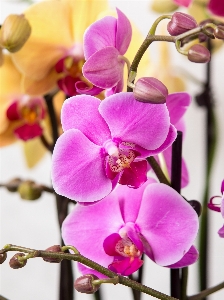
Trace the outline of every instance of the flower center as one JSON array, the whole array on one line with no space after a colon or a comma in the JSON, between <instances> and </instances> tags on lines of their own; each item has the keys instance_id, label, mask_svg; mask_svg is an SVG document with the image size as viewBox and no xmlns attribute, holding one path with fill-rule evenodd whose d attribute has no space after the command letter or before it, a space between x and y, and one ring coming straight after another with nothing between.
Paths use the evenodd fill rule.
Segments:
<instances>
[{"instance_id":1,"label":"flower center","mask_svg":"<svg viewBox=\"0 0 224 300\"><path fill-rule=\"evenodd\" d=\"M126 257L139 257L141 256L141 252L138 249L128 237L127 237L118 241L116 245L115 246L115 251L120 255Z\"/></svg>"},{"instance_id":2,"label":"flower center","mask_svg":"<svg viewBox=\"0 0 224 300\"><path fill-rule=\"evenodd\" d=\"M25 97L19 101L18 108L19 114L20 116L26 123L31 124L38 123L42 118L43 120L44 110L44 106L43 102L41 98L27 98Z\"/></svg>"}]
</instances>

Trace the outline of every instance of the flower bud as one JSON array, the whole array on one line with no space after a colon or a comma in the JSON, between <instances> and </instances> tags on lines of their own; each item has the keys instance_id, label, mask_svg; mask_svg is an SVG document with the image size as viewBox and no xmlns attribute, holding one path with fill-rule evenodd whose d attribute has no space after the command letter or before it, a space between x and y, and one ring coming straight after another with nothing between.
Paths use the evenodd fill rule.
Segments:
<instances>
[{"instance_id":1,"label":"flower bud","mask_svg":"<svg viewBox=\"0 0 224 300\"><path fill-rule=\"evenodd\" d=\"M18 253L16 254L10 259L9 263L10 267L14 269L18 269L24 267L26 265L27 261L27 260L20 261L19 258L20 257L22 257L26 255L23 253Z\"/></svg>"},{"instance_id":2,"label":"flower bud","mask_svg":"<svg viewBox=\"0 0 224 300\"><path fill-rule=\"evenodd\" d=\"M5 261L7 257L7 253L6 252L1 254L0 255L0 264L1 264Z\"/></svg>"},{"instance_id":3,"label":"flower bud","mask_svg":"<svg viewBox=\"0 0 224 300\"><path fill-rule=\"evenodd\" d=\"M136 83L133 91L135 99L141 102L156 104L161 104L166 102L166 98L168 95L168 91L166 87L162 82L157 79L153 77L141 77Z\"/></svg>"},{"instance_id":4,"label":"flower bud","mask_svg":"<svg viewBox=\"0 0 224 300\"><path fill-rule=\"evenodd\" d=\"M202 212L202 207L199 201L195 200L191 200L187 202L192 206L193 210L194 209L198 216L200 216Z\"/></svg>"},{"instance_id":5,"label":"flower bud","mask_svg":"<svg viewBox=\"0 0 224 300\"><path fill-rule=\"evenodd\" d=\"M1 29L1 46L5 48L9 51L13 53L19 51L25 43L29 37L31 33L31 27L24 15L16 15L12 14L7 17L4 22Z\"/></svg>"},{"instance_id":6,"label":"flower bud","mask_svg":"<svg viewBox=\"0 0 224 300\"><path fill-rule=\"evenodd\" d=\"M100 283L99 285L93 285L92 282L93 280L97 280L100 279L96 276L92 274L87 274L89 275L84 275L76 279L74 283L74 287L77 291L81 293L92 294L96 292L100 287Z\"/></svg>"},{"instance_id":7,"label":"flower bud","mask_svg":"<svg viewBox=\"0 0 224 300\"><path fill-rule=\"evenodd\" d=\"M42 187L34 183L33 181L28 180L21 183L18 188L18 191L22 199L27 200L34 200L39 199L42 193Z\"/></svg>"},{"instance_id":8,"label":"flower bud","mask_svg":"<svg viewBox=\"0 0 224 300\"><path fill-rule=\"evenodd\" d=\"M151 3L151 8L153 11L161 14L168 13L175 11L178 7L172 0L153 0L152 5Z\"/></svg>"},{"instance_id":9,"label":"flower bud","mask_svg":"<svg viewBox=\"0 0 224 300\"><path fill-rule=\"evenodd\" d=\"M206 63L210 61L211 56L209 50L205 47L199 44L195 44L189 49L188 54L188 59L193 62L198 63Z\"/></svg>"},{"instance_id":10,"label":"flower bud","mask_svg":"<svg viewBox=\"0 0 224 300\"><path fill-rule=\"evenodd\" d=\"M211 27L207 27L206 30L206 34L202 32L198 35L199 42L204 42L208 40L208 38L214 39L215 38L214 35L214 29ZM199 26L203 28L206 24L211 23L215 22L214 21L213 19L208 19L201 21L199 24Z\"/></svg>"},{"instance_id":11,"label":"flower bud","mask_svg":"<svg viewBox=\"0 0 224 300\"><path fill-rule=\"evenodd\" d=\"M218 25L214 31L214 34L216 38L224 40L224 25Z\"/></svg>"},{"instance_id":12,"label":"flower bud","mask_svg":"<svg viewBox=\"0 0 224 300\"><path fill-rule=\"evenodd\" d=\"M13 179L8 182L6 187L8 191L12 192L16 192L17 191L20 184L21 184L22 180L18 178L15 178Z\"/></svg>"},{"instance_id":13,"label":"flower bud","mask_svg":"<svg viewBox=\"0 0 224 300\"><path fill-rule=\"evenodd\" d=\"M45 251L49 252L58 253L65 253L61 251L61 246L59 245L55 245L53 246L52 246L46 249ZM63 260L61 258L57 258L43 257L43 260L47 262L54 263L59 263Z\"/></svg>"},{"instance_id":14,"label":"flower bud","mask_svg":"<svg viewBox=\"0 0 224 300\"><path fill-rule=\"evenodd\" d=\"M172 17L170 22L168 23L167 28L168 32L173 36L177 36L178 35L188 31L197 27L197 23L195 19L191 16L187 14L179 12L175 12Z\"/></svg>"}]
</instances>

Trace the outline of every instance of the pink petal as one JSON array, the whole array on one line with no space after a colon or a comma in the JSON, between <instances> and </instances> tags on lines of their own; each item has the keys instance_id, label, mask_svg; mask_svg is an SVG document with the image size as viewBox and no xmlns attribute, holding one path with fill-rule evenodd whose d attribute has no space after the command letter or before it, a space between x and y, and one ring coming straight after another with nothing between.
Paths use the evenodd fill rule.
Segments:
<instances>
[{"instance_id":1,"label":"pink petal","mask_svg":"<svg viewBox=\"0 0 224 300\"><path fill-rule=\"evenodd\" d=\"M116 37L117 23L117 19L113 17L109 16L107 16L89 26L85 32L84 37L84 55L86 60L87 60L95 53L104 48L109 46L116 47Z\"/></svg>"},{"instance_id":2,"label":"pink petal","mask_svg":"<svg viewBox=\"0 0 224 300\"><path fill-rule=\"evenodd\" d=\"M219 229L218 233L221 238L224 238L224 225Z\"/></svg>"},{"instance_id":3,"label":"pink petal","mask_svg":"<svg viewBox=\"0 0 224 300\"><path fill-rule=\"evenodd\" d=\"M92 96L100 94L100 93L104 90L100 88L95 86L89 87L86 83L82 81L77 81L75 85L77 93L81 94L92 95Z\"/></svg>"},{"instance_id":4,"label":"pink petal","mask_svg":"<svg viewBox=\"0 0 224 300\"><path fill-rule=\"evenodd\" d=\"M20 102L16 101L12 103L8 108L6 112L7 118L12 121L17 120L21 119L20 118L20 116L18 110L18 103Z\"/></svg>"},{"instance_id":5,"label":"pink petal","mask_svg":"<svg viewBox=\"0 0 224 300\"><path fill-rule=\"evenodd\" d=\"M93 143L81 132L78 130L72 129L67 131L59 137L55 146L52 158L52 181L55 191L59 194L80 202L91 202L99 200L103 198L111 192L112 186L111 180L109 180L106 176L104 168L104 158L101 153L101 148Z\"/></svg>"},{"instance_id":6,"label":"pink petal","mask_svg":"<svg viewBox=\"0 0 224 300\"><path fill-rule=\"evenodd\" d=\"M80 271L82 275L86 275L91 274L95 275L99 278L101 279L105 278L109 278L108 277L93 269L91 269L80 263L78 263L78 270Z\"/></svg>"},{"instance_id":7,"label":"pink petal","mask_svg":"<svg viewBox=\"0 0 224 300\"><path fill-rule=\"evenodd\" d=\"M142 154L141 155L140 157L144 157L154 155L164 151L165 150L169 147L170 147L172 143L173 143L176 138L177 132L176 134L176 129L171 123L168 134L165 140L162 145L158 148L154 150L148 150L148 151L137 146L136 145L135 150Z\"/></svg>"},{"instance_id":8,"label":"pink petal","mask_svg":"<svg viewBox=\"0 0 224 300\"><path fill-rule=\"evenodd\" d=\"M105 141L111 138L110 131L107 124L99 113L98 108L100 104L100 100L94 97L87 95L77 95L79 96L72 97L66 100L63 105L61 114L61 118L62 126L64 131L74 128L75 129L79 129L89 140L98 145L102 145Z\"/></svg>"},{"instance_id":9,"label":"pink petal","mask_svg":"<svg viewBox=\"0 0 224 300\"><path fill-rule=\"evenodd\" d=\"M136 258L133 259L129 258L125 258L121 260L116 260L111 264L109 265L109 269L114 272L120 274L124 276L128 276L135 272L136 271L143 265L143 261L136 257Z\"/></svg>"},{"instance_id":10,"label":"pink petal","mask_svg":"<svg viewBox=\"0 0 224 300\"><path fill-rule=\"evenodd\" d=\"M95 53L91 56L89 58L83 66L83 74L90 82L98 87L105 89L112 88L122 79L123 73L124 62L118 58L119 54L117 49L113 47L107 47L102 49Z\"/></svg>"},{"instance_id":11,"label":"pink petal","mask_svg":"<svg viewBox=\"0 0 224 300\"><path fill-rule=\"evenodd\" d=\"M147 181L147 175L146 177L147 171L147 166L148 164L146 160L141 160L143 161L132 162L129 168L125 168L123 173L119 181L120 184L129 186L130 187L134 188L138 188L144 183Z\"/></svg>"},{"instance_id":12,"label":"pink petal","mask_svg":"<svg viewBox=\"0 0 224 300\"><path fill-rule=\"evenodd\" d=\"M117 25L116 43L116 47L122 56L123 55L124 55L128 48L131 41L132 34L132 30L130 22L126 16L117 8L117 12L118 16Z\"/></svg>"},{"instance_id":13,"label":"pink petal","mask_svg":"<svg viewBox=\"0 0 224 300\"><path fill-rule=\"evenodd\" d=\"M114 199L109 195L107 198L92 205L84 206L77 203L72 212L68 215L62 225L62 236L65 244L75 246L81 253L81 254L106 267L113 261L113 257L106 254L103 247L104 241L107 237L114 233L118 232L119 230L124 224L120 211L119 202Z\"/></svg>"},{"instance_id":14,"label":"pink petal","mask_svg":"<svg viewBox=\"0 0 224 300\"><path fill-rule=\"evenodd\" d=\"M167 98L166 99L166 104L169 111L170 117L170 122L174 125L182 118L191 102L191 98L189 94L187 93L172 93L174 94L169 94Z\"/></svg>"},{"instance_id":15,"label":"pink petal","mask_svg":"<svg viewBox=\"0 0 224 300\"><path fill-rule=\"evenodd\" d=\"M155 262L160 265L165 266L173 264L180 260L183 256L190 248L196 237L198 229L198 216L192 207L174 190L168 186L160 183L155 183L147 186L144 193L138 217L136 223L139 227L141 233L151 247Z\"/></svg>"},{"instance_id":16,"label":"pink petal","mask_svg":"<svg viewBox=\"0 0 224 300\"><path fill-rule=\"evenodd\" d=\"M208 5L208 9L214 14L218 16L224 16L224 4L222 0L210 0Z\"/></svg>"},{"instance_id":17,"label":"pink petal","mask_svg":"<svg viewBox=\"0 0 224 300\"><path fill-rule=\"evenodd\" d=\"M112 256L118 256L118 254L115 250L115 247L117 243L121 240L122 240L122 239L118 233L114 233L112 234L107 237L106 238L103 243L103 247L105 252L106 252L107 255Z\"/></svg>"},{"instance_id":18,"label":"pink petal","mask_svg":"<svg viewBox=\"0 0 224 300\"><path fill-rule=\"evenodd\" d=\"M146 186L156 181L150 177L143 185L137 189L132 189L122 185L118 185L111 195L112 195L119 200L119 203L122 216L125 223L130 222L135 222L137 218L142 199L142 196Z\"/></svg>"},{"instance_id":19,"label":"pink petal","mask_svg":"<svg viewBox=\"0 0 224 300\"><path fill-rule=\"evenodd\" d=\"M223 194L224 192L224 181L223 179L221 186L221 194Z\"/></svg>"},{"instance_id":20,"label":"pink petal","mask_svg":"<svg viewBox=\"0 0 224 300\"><path fill-rule=\"evenodd\" d=\"M195 247L193 246L191 246L191 247L185 255L179 261L174 264L165 267L174 268L182 268L190 265L194 263L198 260L199 254L199 253Z\"/></svg>"},{"instance_id":21,"label":"pink petal","mask_svg":"<svg viewBox=\"0 0 224 300\"><path fill-rule=\"evenodd\" d=\"M192 0L172 0L178 5L188 7L192 2Z\"/></svg>"},{"instance_id":22,"label":"pink petal","mask_svg":"<svg viewBox=\"0 0 224 300\"><path fill-rule=\"evenodd\" d=\"M224 195L223 195L221 203L221 214L224 219Z\"/></svg>"},{"instance_id":23,"label":"pink petal","mask_svg":"<svg viewBox=\"0 0 224 300\"><path fill-rule=\"evenodd\" d=\"M127 93L123 92L111 96L102 101L99 107L99 111L100 113L107 123L110 129L112 137L121 139L123 141L132 142L148 150L153 150L161 146L164 142L169 131L170 124L168 111L165 104L148 104L136 101L132 93Z\"/></svg>"},{"instance_id":24,"label":"pink petal","mask_svg":"<svg viewBox=\"0 0 224 300\"><path fill-rule=\"evenodd\" d=\"M41 135L43 130L41 126L37 123L30 125L29 124L25 124L19 127L14 130L14 134L20 139L24 140L25 141L32 139Z\"/></svg>"}]
</instances>

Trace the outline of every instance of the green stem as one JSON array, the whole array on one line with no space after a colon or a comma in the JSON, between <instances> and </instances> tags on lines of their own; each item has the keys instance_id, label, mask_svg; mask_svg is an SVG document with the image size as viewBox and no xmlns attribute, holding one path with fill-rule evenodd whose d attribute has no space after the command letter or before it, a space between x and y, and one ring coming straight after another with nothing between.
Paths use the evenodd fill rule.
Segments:
<instances>
[{"instance_id":1,"label":"green stem","mask_svg":"<svg viewBox=\"0 0 224 300\"><path fill-rule=\"evenodd\" d=\"M188 267L186 267L182 269L181 285L181 300L187 300L187 289L188 273Z\"/></svg>"},{"instance_id":2,"label":"green stem","mask_svg":"<svg viewBox=\"0 0 224 300\"><path fill-rule=\"evenodd\" d=\"M162 300L179 300L177 299L169 296L165 294L155 290L151 288L141 284L128 278L118 275L115 273L93 261L85 257L80 254L60 253L51 252L33 249L7 244L0 252L0 254L10 251L16 251L26 253L35 253L34 257L36 257L59 258L64 260L75 261L79 262L87 266L92 269L96 270L101 273L110 278L112 278L117 277L120 284L124 285L141 292Z\"/></svg>"},{"instance_id":3,"label":"green stem","mask_svg":"<svg viewBox=\"0 0 224 300\"><path fill-rule=\"evenodd\" d=\"M224 288L224 282L221 283L211 288L209 288L205 290L204 290L199 293L198 294L187 297L187 300L198 300L202 299L207 296L220 290Z\"/></svg>"},{"instance_id":4,"label":"green stem","mask_svg":"<svg viewBox=\"0 0 224 300\"><path fill-rule=\"evenodd\" d=\"M147 158L148 163L149 163L156 175L160 182L170 186L170 184L168 180L164 174L162 170L156 160L153 156L151 156Z\"/></svg>"}]
</instances>

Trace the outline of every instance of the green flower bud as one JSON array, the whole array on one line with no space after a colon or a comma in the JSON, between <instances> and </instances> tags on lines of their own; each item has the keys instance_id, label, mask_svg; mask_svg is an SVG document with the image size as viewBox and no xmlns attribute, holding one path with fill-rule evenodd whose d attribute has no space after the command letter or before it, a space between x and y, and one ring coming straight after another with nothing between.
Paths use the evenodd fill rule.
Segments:
<instances>
[{"instance_id":1,"label":"green flower bud","mask_svg":"<svg viewBox=\"0 0 224 300\"><path fill-rule=\"evenodd\" d=\"M1 29L0 36L0 40L1 46L2 48L6 48L8 51L13 53L19 51L25 43L29 37L31 33L31 27L29 23L26 19L24 15L16 15L12 14L7 17L4 22Z\"/></svg>"},{"instance_id":2,"label":"green flower bud","mask_svg":"<svg viewBox=\"0 0 224 300\"><path fill-rule=\"evenodd\" d=\"M42 187L36 184L32 181L31 181L28 180L21 183L18 188L18 192L20 195L22 199L27 200L35 200L41 197L42 191Z\"/></svg>"}]
</instances>

